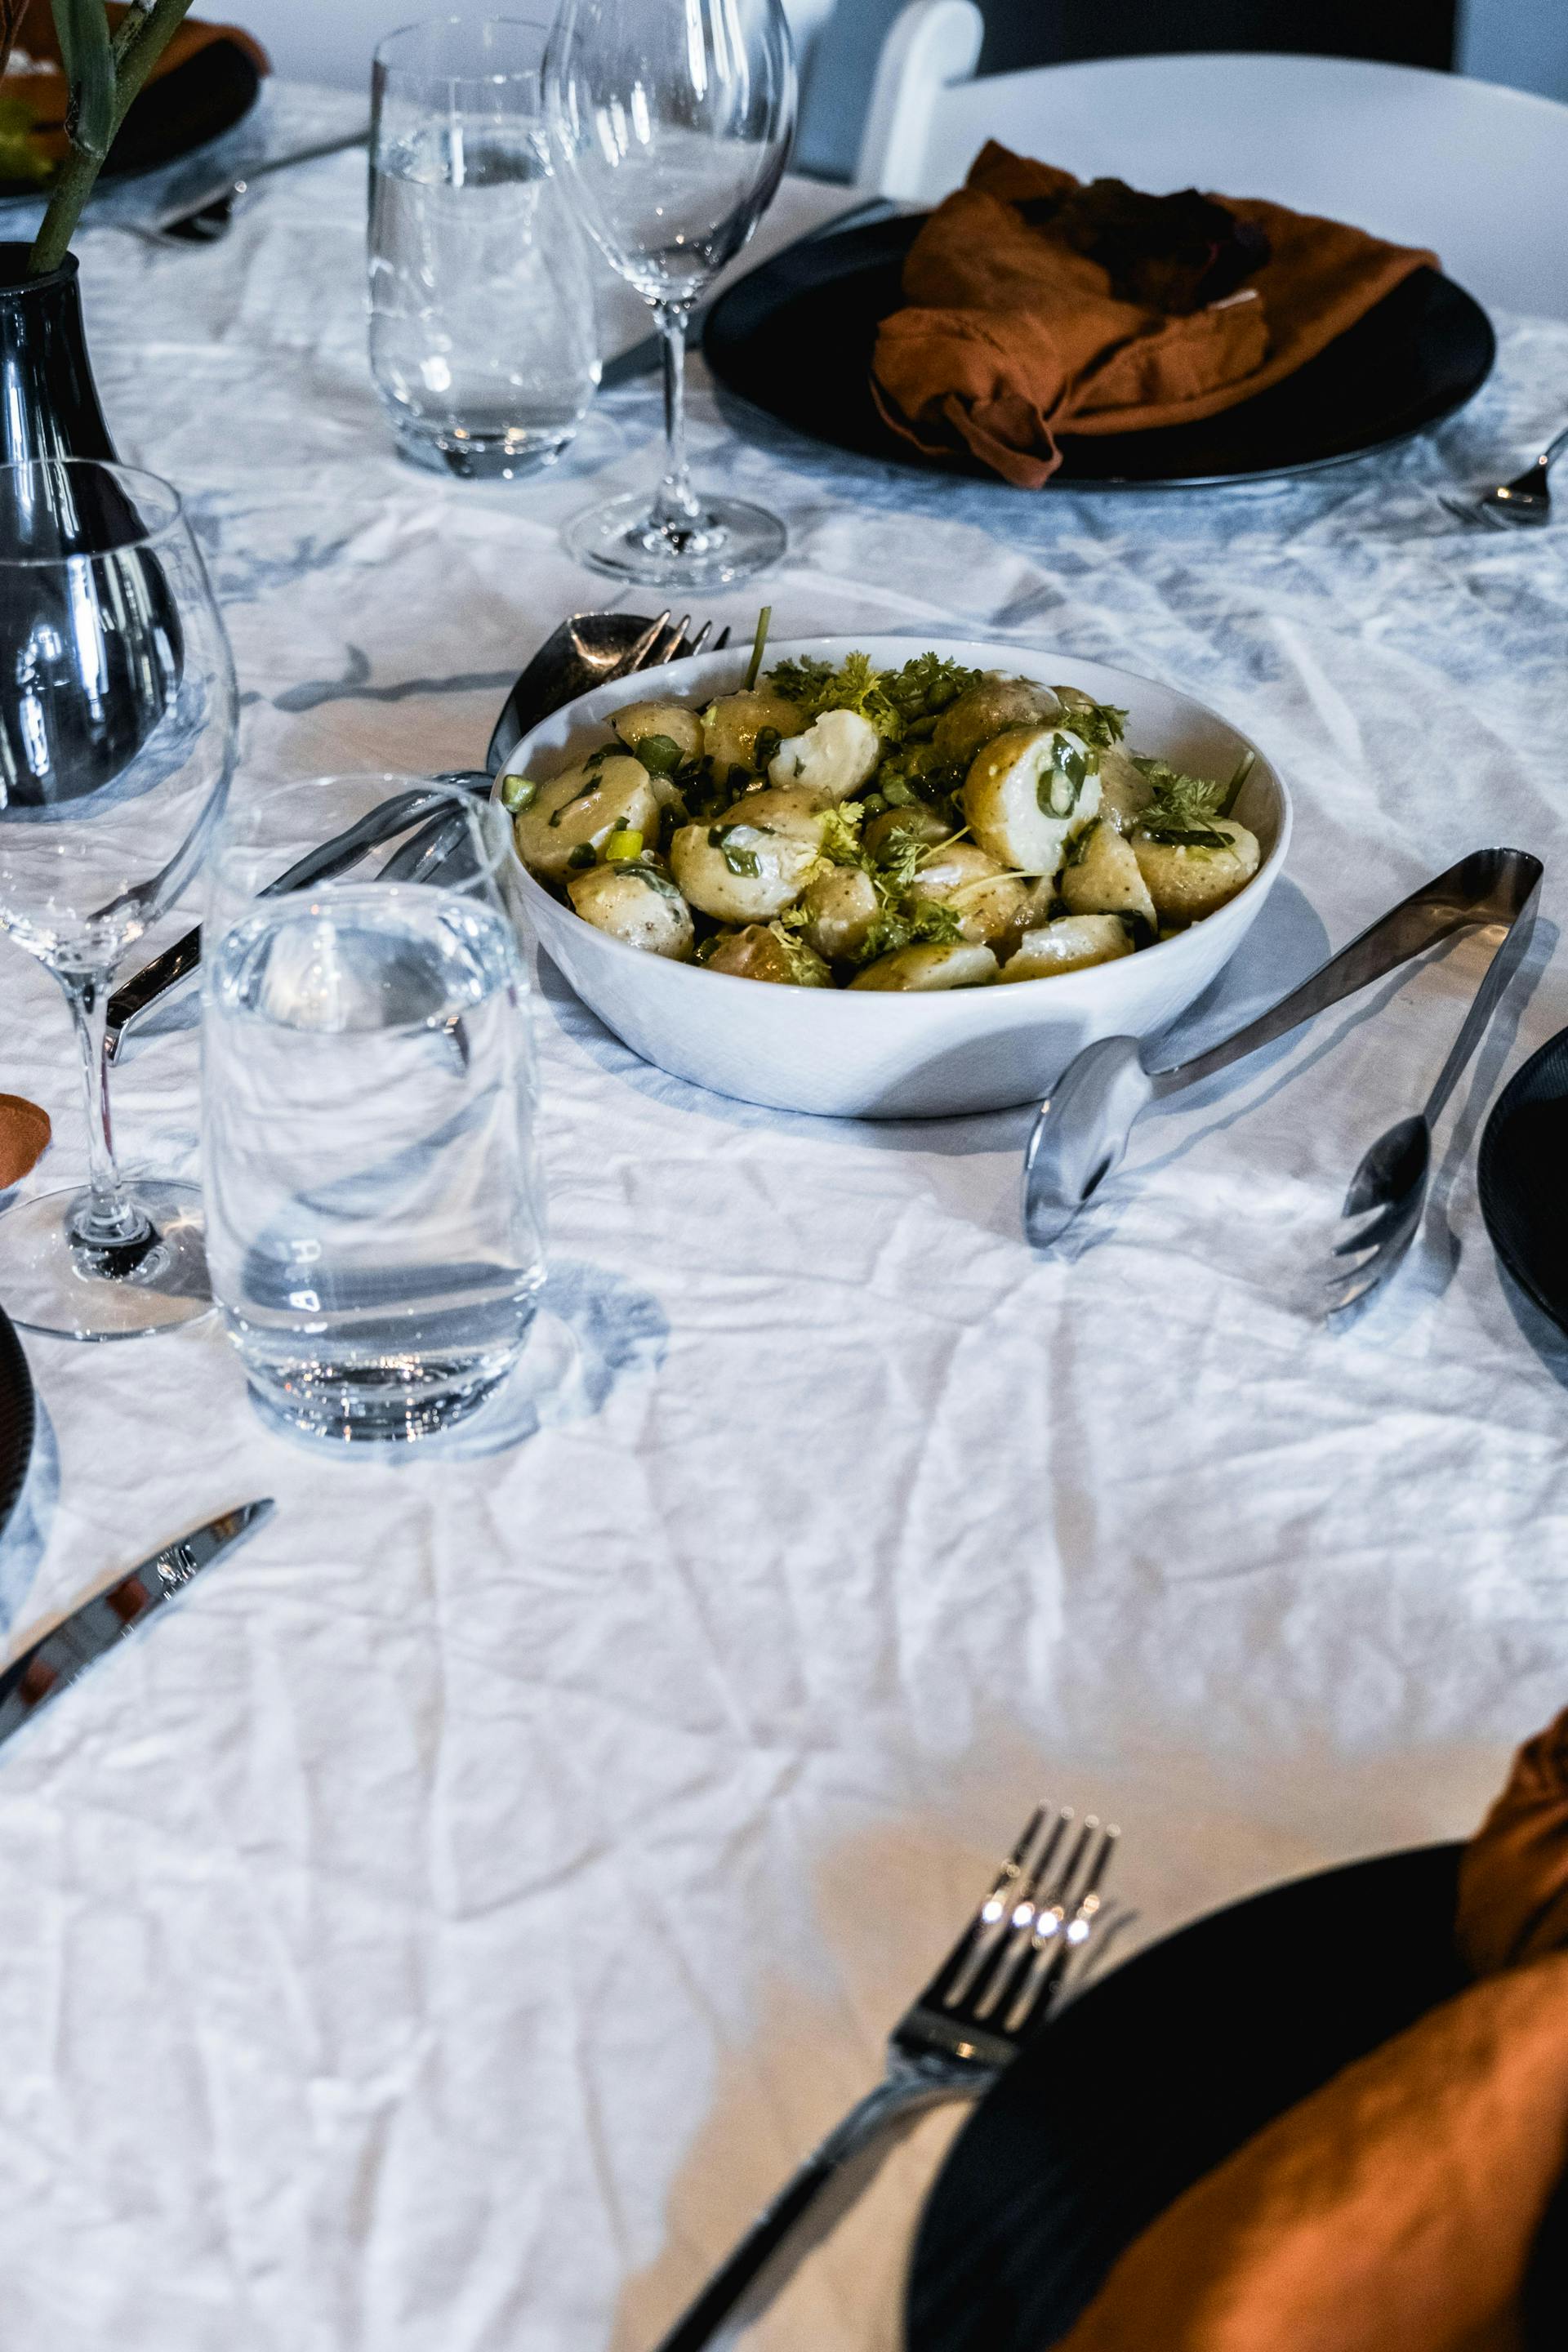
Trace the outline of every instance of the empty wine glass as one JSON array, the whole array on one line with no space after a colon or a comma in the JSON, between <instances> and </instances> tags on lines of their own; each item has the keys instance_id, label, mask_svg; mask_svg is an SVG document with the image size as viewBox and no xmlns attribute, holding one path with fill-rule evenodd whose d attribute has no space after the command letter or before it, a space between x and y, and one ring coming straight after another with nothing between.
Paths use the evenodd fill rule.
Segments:
<instances>
[{"instance_id":1,"label":"empty wine glass","mask_svg":"<svg viewBox=\"0 0 1568 2352\"><path fill-rule=\"evenodd\" d=\"M784 170L794 126L796 80L792 39L778 0L566 0L546 54L543 86L553 145L587 229L613 266L652 309L664 343L666 474L651 504L641 493L620 497L576 519L565 534L568 550L601 572L668 589L703 588L748 577L782 555L787 534L776 518L752 504L692 491L684 440L683 366L687 321L705 286L742 247L773 195Z\"/></svg>"},{"instance_id":2,"label":"empty wine glass","mask_svg":"<svg viewBox=\"0 0 1568 2352\"><path fill-rule=\"evenodd\" d=\"M0 1213L0 1297L19 1323L80 1340L125 1338L187 1320L208 1307L198 1188L189 1183L121 1176L114 1156L107 1096L104 1018L112 976L130 949L176 900L195 871L227 789L235 751L237 690L227 639L176 493L158 478L93 460L53 459L0 467L0 927L56 975L68 1001L81 1057L88 1108L88 1186L26 1198Z\"/></svg>"}]
</instances>

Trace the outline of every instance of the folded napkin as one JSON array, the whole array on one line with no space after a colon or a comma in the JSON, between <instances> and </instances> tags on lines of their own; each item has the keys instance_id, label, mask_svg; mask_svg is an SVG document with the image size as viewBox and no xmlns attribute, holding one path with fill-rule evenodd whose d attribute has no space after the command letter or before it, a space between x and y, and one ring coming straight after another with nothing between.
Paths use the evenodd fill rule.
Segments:
<instances>
[{"instance_id":1,"label":"folded napkin","mask_svg":"<svg viewBox=\"0 0 1568 2352\"><path fill-rule=\"evenodd\" d=\"M25 0L15 24L16 54L0 84L0 96L26 101L34 120L31 144L49 162L61 162L69 151L64 127L69 89L60 67L60 50L49 0ZM267 52L240 28L187 18L177 28L152 71L146 89L132 111L158 104L156 85L219 43L241 50L261 74L270 69ZM111 31L127 11L111 0L107 11Z\"/></svg>"},{"instance_id":2,"label":"folded napkin","mask_svg":"<svg viewBox=\"0 0 1568 2352\"><path fill-rule=\"evenodd\" d=\"M1568 2164L1568 1712L1521 1752L1507 1788L1468 1850L1460 1873L1458 1940L1479 1980L1279 2118L1173 2205L1123 2255L1058 2352L1513 2352L1520 2342L1520 2298L1537 2235ZM1342 1939L1335 1965L1354 1967L1353 1934ZM1568 2340L1568 2315L1556 2315L1561 2340Z\"/></svg>"},{"instance_id":3,"label":"folded napkin","mask_svg":"<svg viewBox=\"0 0 1568 2352\"><path fill-rule=\"evenodd\" d=\"M0 1191L8 1188L27 1173L41 1157L51 1138L51 1123L45 1110L22 1097L0 1093Z\"/></svg>"},{"instance_id":4,"label":"folded napkin","mask_svg":"<svg viewBox=\"0 0 1568 2352\"><path fill-rule=\"evenodd\" d=\"M1017 487L1039 488L1059 466L1061 435L1121 433L1203 419L1270 387L1312 358L1418 268L1437 266L1434 254L1392 246L1345 225L1301 215L1260 199L1165 199L1198 224L1218 205L1233 223L1243 266L1230 289L1192 310L1164 299L1158 270L1123 271L1096 255L1112 245L1117 198L1127 211L1157 205L1108 182L1083 192L1074 176L988 142L962 188L936 207L905 260L903 290L910 305L881 323L873 359L872 391L886 422L930 457L970 452ZM1086 203L1105 194L1113 228L1101 246L1083 234ZM1245 269L1247 250L1265 257Z\"/></svg>"}]
</instances>

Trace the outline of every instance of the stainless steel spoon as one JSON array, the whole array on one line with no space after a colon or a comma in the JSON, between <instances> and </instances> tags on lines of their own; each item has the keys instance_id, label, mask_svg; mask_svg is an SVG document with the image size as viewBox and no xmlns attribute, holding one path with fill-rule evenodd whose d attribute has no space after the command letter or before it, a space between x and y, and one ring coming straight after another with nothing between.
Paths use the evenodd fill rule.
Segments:
<instances>
[{"instance_id":1,"label":"stainless steel spoon","mask_svg":"<svg viewBox=\"0 0 1568 2352\"><path fill-rule=\"evenodd\" d=\"M1491 489L1468 501L1443 496L1442 504L1462 521L1479 520L1498 528L1542 527L1551 518L1550 471L1554 459L1568 444L1568 426L1553 438L1531 467L1514 479Z\"/></svg>"},{"instance_id":2,"label":"stainless steel spoon","mask_svg":"<svg viewBox=\"0 0 1568 2352\"><path fill-rule=\"evenodd\" d=\"M1498 846L1473 852L1392 908L1271 1008L1207 1051L1179 1066L1152 1071L1144 1067L1138 1040L1121 1035L1092 1043L1068 1066L1037 1116L1024 1160L1023 1217L1026 1238L1037 1250L1049 1247L1121 1162L1132 1125L1146 1105L1199 1083L1462 929L1513 919L1519 908L1522 874L1540 866L1525 853Z\"/></svg>"}]
</instances>

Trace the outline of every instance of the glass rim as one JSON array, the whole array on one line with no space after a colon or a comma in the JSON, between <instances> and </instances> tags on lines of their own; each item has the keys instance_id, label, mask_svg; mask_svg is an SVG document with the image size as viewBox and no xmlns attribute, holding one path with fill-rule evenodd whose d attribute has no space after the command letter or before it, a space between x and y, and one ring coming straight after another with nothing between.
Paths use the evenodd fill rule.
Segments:
<instances>
[{"instance_id":1,"label":"glass rim","mask_svg":"<svg viewBox=\"0 0 1568 2352\"><path fill-rule=\"evenodd\" d=\"M538 79L542 68L542 53L552 32L551 21L508 14L469 15L455 12L411 21L383 37L373 51L373 65L376 77L458 89L489 89ZM425 66L401 60L393 54L399 45L419 35L434 35L442 30L473 32L492 26L535 35L542 49L539 61L528 67L503 67L492 71L453 72L434 62Z\"/></svg>"},{"instance_id":2,"label":"glass rim","mask_svg":"<svg viewBox=\"0 0 1568 2352\"><path fill-rule=\"evenodd\" d=\"M184 503L178 490L163 478L145 468L124 465L116 460L78 456L50 456L0 464L0 568L23 569L54 568L69 562L89 562L153 546L186 527ZM12 486L25 476L48 478L61 473L85 479L96 474L111 478L139 507L147 499L163 502L163 513L148 527L118 539L103 547L37 553L6 547L3 539L5 513Z\"/></svg>"},{"instance_id":3,"label":"glass rim","mask_svg":"<svg viewBox=\"0 0 1568 2352\"><path fill-rule=\"evenodd\" d=\"M356 864L342 874L277 889L278 862L288 859L288 844L263 838L264 821L288 801L331 795L333 787L375 787L377 802L405 792L419 792L473 819L472 835L481 854L471 872L437 886L453 896L470 896L493 886L502 901L511 843L511 822L493 794L482 798L460 786L410 771L346 770L308 775L260 786L245 795L237 806L233 796L205 862L208 895L221 889L247 904L262 896L279 898L317 897L343 892L426 890L432 885L409 879L388 879ZM437 813L433 806L366 854L394 853ZM311 847L358 821L346 814L341 801L326 816L326 831L311 834ZM243 878L234 871L236 862L249 859L267 868L267 880Z\"/></svg>"}]
</instances>

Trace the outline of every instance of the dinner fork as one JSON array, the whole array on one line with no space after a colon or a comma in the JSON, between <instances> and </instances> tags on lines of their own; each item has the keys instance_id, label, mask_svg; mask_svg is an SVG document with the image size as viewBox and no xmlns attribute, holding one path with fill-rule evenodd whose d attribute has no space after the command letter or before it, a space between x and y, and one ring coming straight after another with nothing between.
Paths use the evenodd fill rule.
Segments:
<instances>
[{"instance_id":1,"label":"dinner fork","mask_svg":"<svg viewBox=\"0 0 1568 2352\"><path fill-rule=\"evenodd\" d=\"M1444 496L1441 503L1458 519L1466 521L1479 520L1497 528L1539 527L1549 521L1551 514L1549 475L1553 460L1568 444L1568 426L1552 440L1531 466L1518 477L1468 501Z\"/></svg>"},{"instance_id":2,"label":"dinner fork","mask_svg":"<svg viewBox=\"0 0 1568 2352\"><path fill-rule=\"evenodd\" d=\"M846 2165L900 2119L932 2104L958 2097L975 2098L989 2089L1087 1968L1089 1946L1098 1930L1100 1950L1126 1918L1107 1914L1101 1891L1120 1832L1089 1815L1078 1824L1070 1808L1038 1807L957 1943L889 2035L884 2076L837 2125L770 2204L693 2303L660 2339L655 2352L699 2352Z\"/></svg>"},{"instance_id":3,"label":"dinner fork","mask_svg":"<svg viewBox=\"0 0 1568 2352\"><path fill-rule=\"evenodd\" d=\"M1523 955L1534 920L1543 868L1533 856L1517 851L1505 854L1511 862L1500 877L1500 900L1495 918L1502 930L1459 1032L1422 1111L1390 1127L1364 1153L1347 1192L1342 1216L1363 1221L1334 1247L1333 1257L1355 1261L1330 1273L1327 1313L1335 1316L1365 1300L1393 1275L1407 1252L1419 1227L1429 1182L1433 1127L1461 1074L1471 1058Z\"/></svg>"},{"instance_id":4,"label":"dinner fork","mask_svg":"<svg viewBox=\"0 0 1568 2352\"><path fill-rule=\"evenodd\" d=\"M484 764L492 776L500 773L522 737L543 718L592 688L703 650L712 628L710 619L690 637L690 614L673 624L668 608L650 621L616 612L573 614L551 633L513 683L490 736ZM715 651L729 642L728 627L715 642Z\"/></svg>"}]
</instances>

